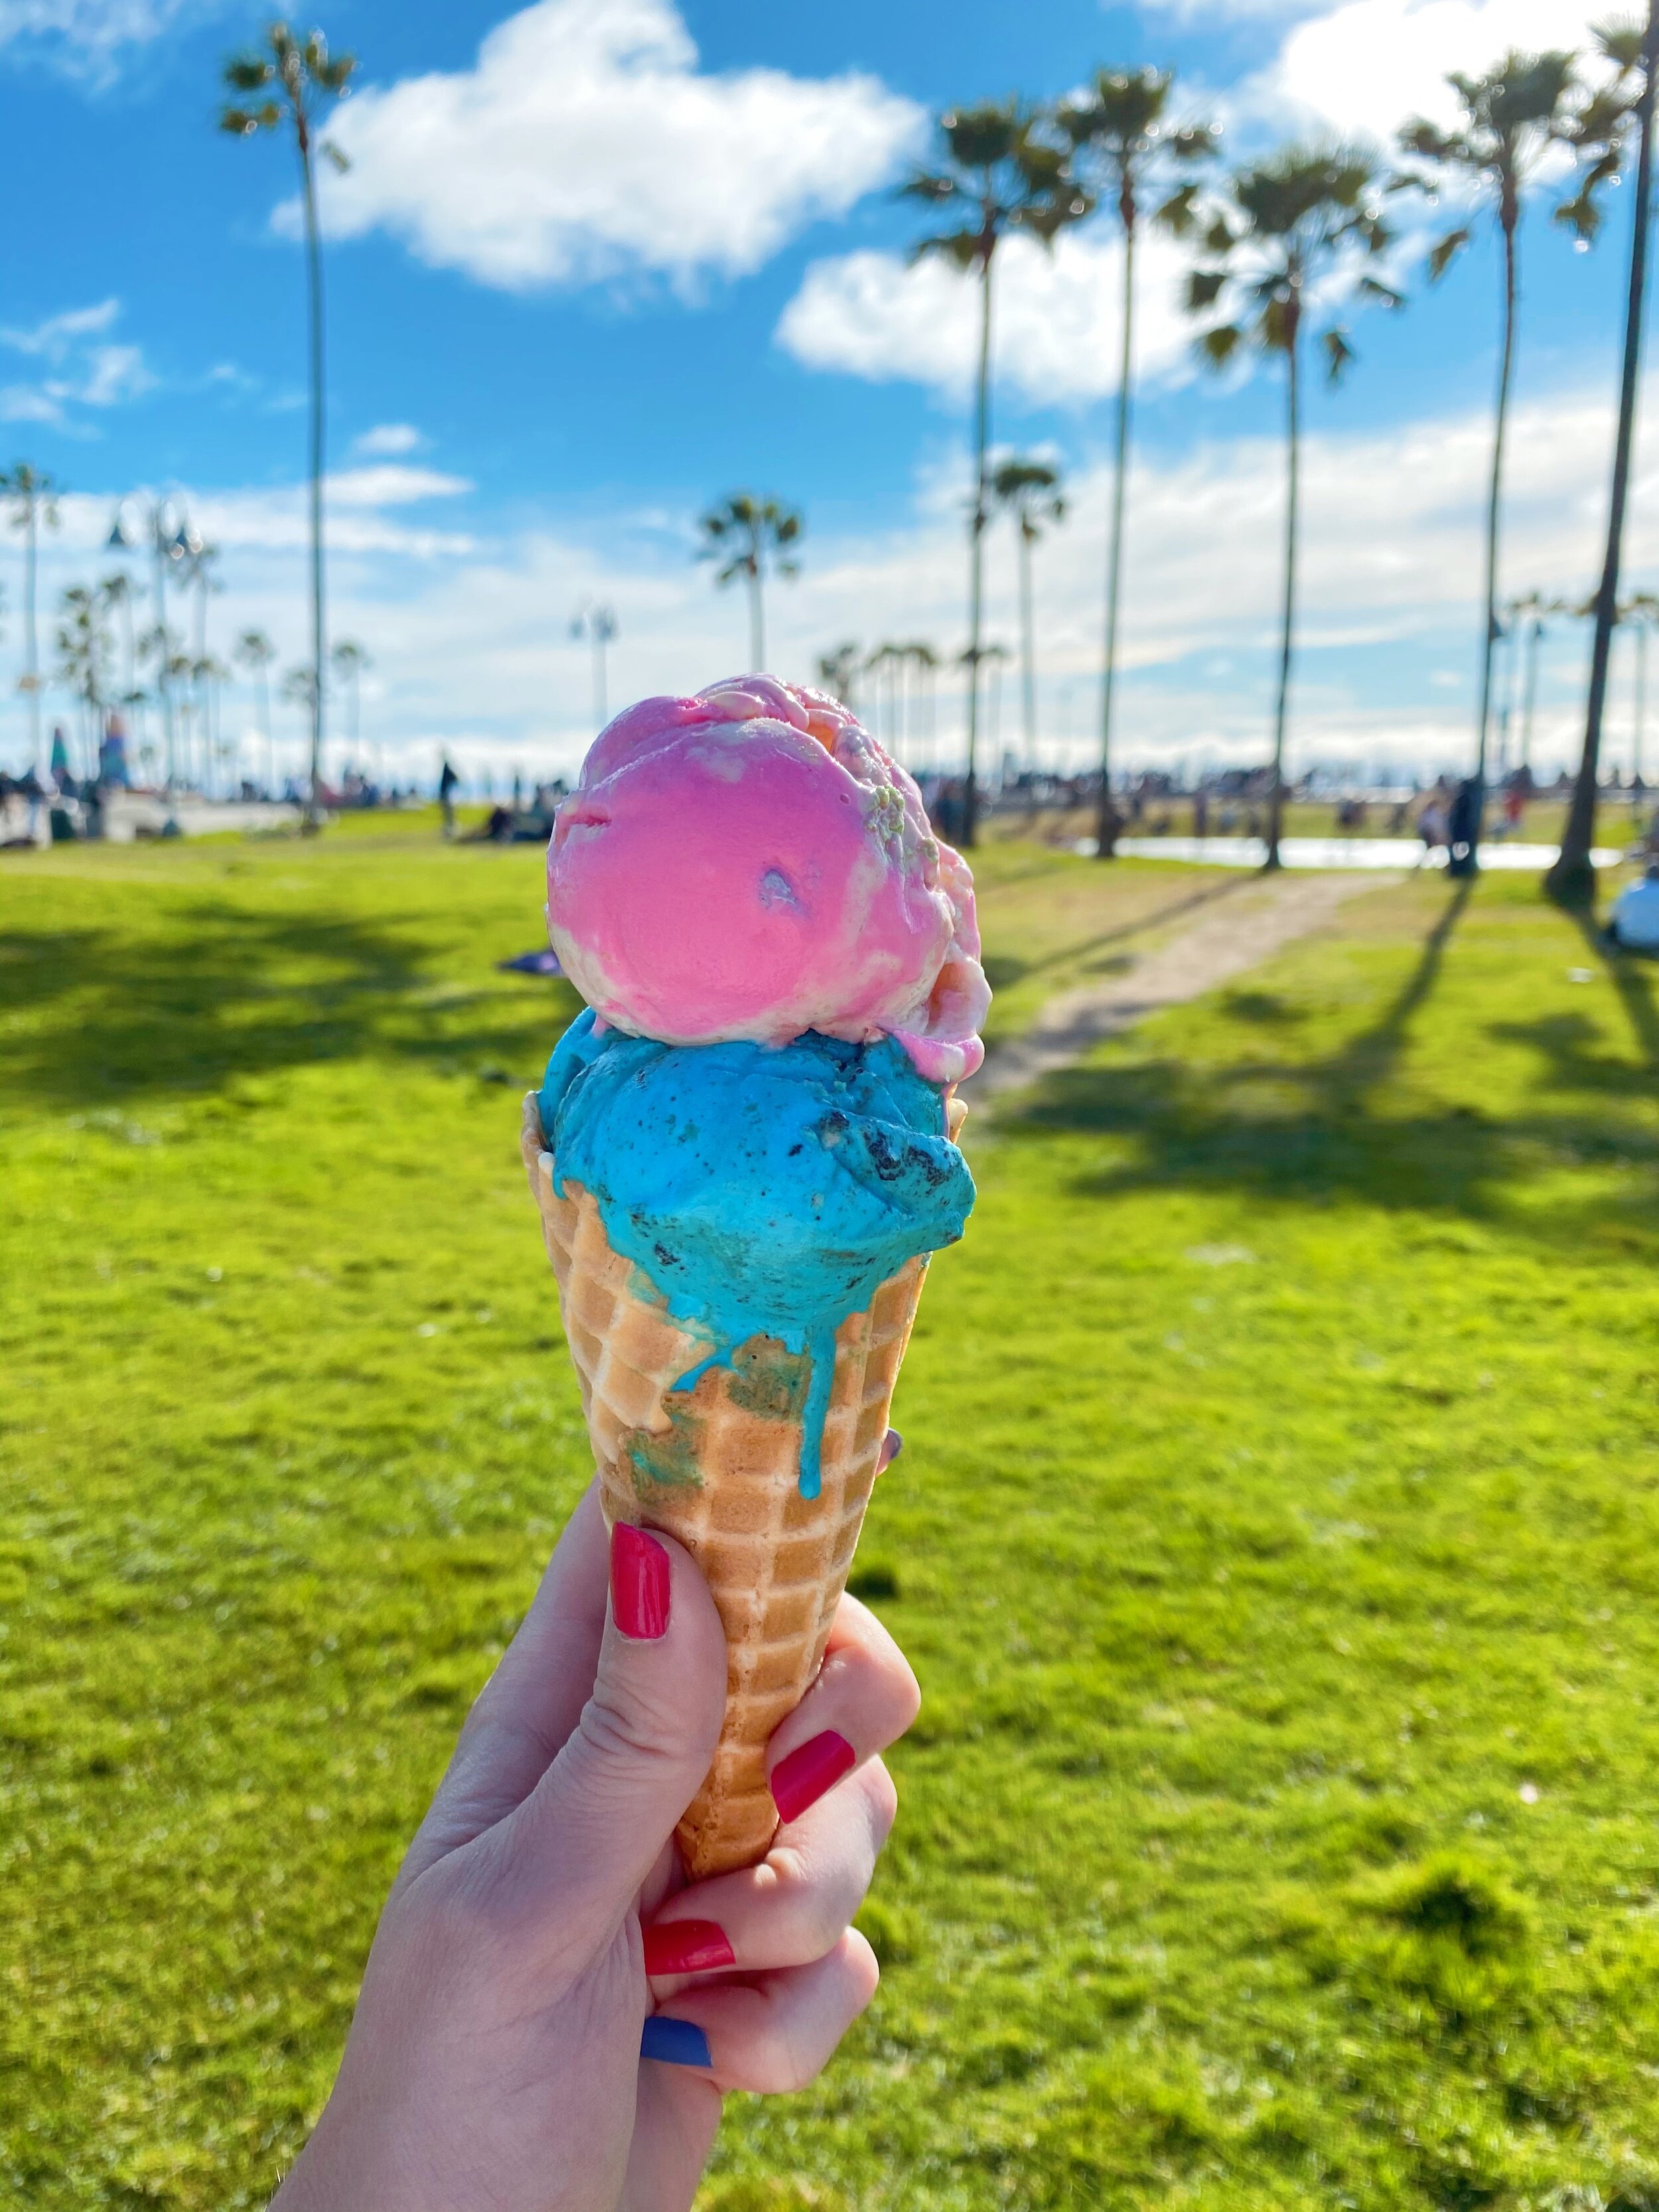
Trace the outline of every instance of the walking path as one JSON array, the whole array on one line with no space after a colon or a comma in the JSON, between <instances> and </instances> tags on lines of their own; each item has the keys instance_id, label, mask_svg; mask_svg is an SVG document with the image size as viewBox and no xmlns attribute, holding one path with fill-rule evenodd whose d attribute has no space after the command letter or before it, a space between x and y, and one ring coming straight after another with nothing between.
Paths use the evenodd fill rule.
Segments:
<instances>
[{"instance_id":1,"label":"walking path","mask_svg":"<svg viewBox=\"0 0 1659 2212\"><path fill-rule=\"evenodd\" d=\"M1297 878L1283 875L1227 883L1191 926L1148 953L1129 972L1097 985L1070 991L1049 1002L1031 1029L1016 1041L993 1051L980 1072L962 1087L975 1105L1073 1063L1097 1043L1164 1007L1190 1000L1261 963L1285 945L1322 927L1346 900L1401 878L1326 874Z\"/></svg>"},{"instance_id":2,"label":"walking path","mask_svg":"<svg viewBox=\"0 0 1659 2212\"><path fill-rule=\"evenodd\" d=\"M1291 836L1280 840L1280 860L1285 869L1389 870L1423 863L1424 848L1415 840L1395 838ZM1264 840L1238 836L1195 837L1171 835L1119 839L1115 850L1123 857L1259 868L1267 857ZM1542 874L1559 857L1557 845L1511 843L1489 837L1480 847L1480 863L1483 871L1534 870ZM1622 848L1596 848L1590 857L1597 867L1616 866L1625 857ZM1428 866L1443 868L1449 855L1442 846L1427 854ZM1078 850L1092 857L1097 842L1091 838L1080 841Z\"/></svg>"}]
</instances>

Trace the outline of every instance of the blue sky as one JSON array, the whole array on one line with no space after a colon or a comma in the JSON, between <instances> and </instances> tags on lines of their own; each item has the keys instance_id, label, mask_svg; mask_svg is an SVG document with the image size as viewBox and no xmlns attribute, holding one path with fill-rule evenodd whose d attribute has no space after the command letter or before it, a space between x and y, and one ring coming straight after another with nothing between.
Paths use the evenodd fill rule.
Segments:
<instances>
[{"instance_id":1,"label":"blue sky","mask_svg":"<svg viewBox=\"0 0 1659 2212\"><path fill-rule=\"evenodd\" d=\"M697 508L733 485L777 489L806 510L804 575L773 595L773 660L793 677L842 638L927 637L947 657L963 642L966 288L902 262L915 221L890 195L939 105L1012 90L1052 97L1109 61L1174 65L1194 112L1221 116L1237 155L1320 129L1387 134L1409 109L1438 102L1446 67L1478 67L1510 41L1576 43L1589 10L1577 0L1213 0L1132 9L1084 0L846 0L832 10L714 0L538 0L531 7L347 0L325 18L332 42L360 54L362 87L337 125L355 167L329 206L332 627L368 647L363 726L387 767L425 777L443 748L477 771L568 769L592 733L586 662L568 625L589 592L617 608L611 699L712 680L744 658L743 608L691 562ZM257 10L188 0L0 0L0 176L17 221L0 238L0 439L71 488L43 568L43 600L108 568L98 548L118 494L174 489L222 552L209 634L218 652L257 623L291 664L303 654L303 307L287 147L228 140L214 130L218 63L258 22ZM1471 720L1480 490L1496 328L1495 260L1486 243L1428 295L1413 264L1408 313L1359 319L1358 370L1310 405L1308 612L1296 732L1303 760L1456 762ZM1279 509L1280 390L1271 371L1220 384L1195 375L1173 299L1179 256L1148 254L1122 738L1136 760L1249 758L1264 743ZM1040 554L1042 750L1053 761L1084 757L1094 710L1115 264L1103 227L1007 271L1000 307L997 439L1058 459L1072 489L1072 514ZM1603 496L1625 212L1616 201L1604 248L1577 256L1539 204L1530 216L1507 589L1583 594ZM1566 753L1581 640L1565 624L1547 667L1540 757ZM992 632L1012 646L1012 545L992 546ZM19 653L15 539L6 545L6 665ZM24 720L9 695L0 708L0 761L19 761ZM1633 552L1659 563L1639 487ZM957 702L945 697L933 746L948 752Z\"/></svg>"}]
</instances>

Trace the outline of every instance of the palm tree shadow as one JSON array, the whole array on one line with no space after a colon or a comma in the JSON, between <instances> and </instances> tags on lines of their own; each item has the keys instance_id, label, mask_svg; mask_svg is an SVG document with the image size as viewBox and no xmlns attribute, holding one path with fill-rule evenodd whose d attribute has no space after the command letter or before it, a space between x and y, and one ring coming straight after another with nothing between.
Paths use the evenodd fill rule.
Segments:
<instances>
[{"instance_id":1,"label":"palm tree shadow","mask_svg":"<svg viewBox=\"0 0 1659 2212\"><path fill-rule=\"evenodd\" d=\"M994 988L1004 989L1027 977L1048 973L1072 963L1084 961L1115 945L1152 931L1195 910L1238 892L1256 880L1253 874L1241 873L1212 884L1101 932L1028 961L988 952L986 957L987 972Z\"/></svg>"},{"instance_id":2,"label":"palm tree shadow","mask_svg":"<svg viewBox=\"0 0 1659 2212\"><path fill-rule=\"evenodd\" d=\"M532 1070L574 1006L563 986L552 1009L546 991L499 986L495 976L447 988L438 982L438 961L450 948L422 930L315 908L297 915L257 913L203 898L172 908L167 931L136 937L94 925L55 933L0 932L0 997L15 1017L0 1076L0 1091L48 1107L95 1107L222 1092L240 1079L319 1062L370 1057L443 1066L505 1061L521 1071Z\"/></svg>"},{"instance_id":3,"label":"palm tree shadow","mask_svg":"<svg viewBox=\"0 0 1659 2212\"><path fill-rule=\"evenodd\" d=\"M1310 1062L1255 1058L1196 1070L1175 1059L1095 1066L1061 1072L1033 1086L1023 1106L1005 1108L999 1127L1009 1139L1065 1131L1127 1139L1132 1156L1081 1171L1068 1186L1079 1200L1174 1188L1248 1189L1316 1206L1340 1199L1526 1226L1531 1234L1566 1240L1581 1235L1583 1224L1571 1206L1515 1208L1514 1197L1542 1151L1651 1164L1659 1156L1652 1133L1589 1103L1499 1120L1462 1103L1411 1111L1409 1101L1384 1107L1377 1096L1398 1072L1419 1018L1434 993L1472 887L1460 883L1425 938L1411 970L1378 1019L1325 1058ZM1643 979L1632 978L1637 1019L1655 1018Z\"/></svg>"}]
</instances>

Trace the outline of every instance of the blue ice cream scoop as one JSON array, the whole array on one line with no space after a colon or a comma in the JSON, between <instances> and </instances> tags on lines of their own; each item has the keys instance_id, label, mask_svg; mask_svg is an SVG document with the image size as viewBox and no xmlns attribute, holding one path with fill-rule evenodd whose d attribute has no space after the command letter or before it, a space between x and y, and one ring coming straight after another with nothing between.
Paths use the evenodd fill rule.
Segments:
<instances>
[{"instance_id":1,"label":"blue ice cream scoop","mask_svg":"<svg viewBox=\"0 0 1659 2212\"><path fill-rule=\"evenodd\" d=\"M560 1192L573 1180L593 1195L612 1249L641 1269L677 1321L708 1342L708 1355L674 1385L688 1390L710 1365L726 1364L749 1337L765 1334L811 1360L799 1477L804 1496L817 1494L823 1427L833 1384L836 1333L905 1261L959 1239L975 1194L965 1158L948 1137L943 1088L925 1079L892 1038L857 1045L810 1032L780 1048L742 1041L680 1048L596 1026L591 1010L572 1024L552 1055L539 1101L542 1125Z\"/></svg>"}]
</instances>

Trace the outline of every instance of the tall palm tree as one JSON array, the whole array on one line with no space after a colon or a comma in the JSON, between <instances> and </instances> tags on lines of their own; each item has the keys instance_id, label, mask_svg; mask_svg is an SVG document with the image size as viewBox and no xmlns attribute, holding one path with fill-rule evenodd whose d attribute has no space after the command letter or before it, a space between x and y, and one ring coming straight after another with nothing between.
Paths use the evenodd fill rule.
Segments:
<instances>
[{"instance_id":1,"label":"tall palm tree","mask_svg":"<svg viewBox=\"0 0 1659 2212\"><path fill-rule=\"evenodd\" d=\"M896 670L902 665L904 648L895 641L884 641L872 647L862 660L860 673L872 679L870 701L872 732L893 752L896 748L897 712L896 700ZM885 685L885 706L882 703L884 682Z\"/></svg>"},{"instance_id":2,"label":"tall palm tree","mask_svg":"<svg viewBox=\"0 0 1659 2212\"><path fill-rule=\"evenodd\" d=\"M1473 197L1492 214L1501 240L1502 291L1499 360L1487 502L1475 770L1475 809L1468 866L1472 872L1477 864L1492 712L1494 656L1498 639L1503 477L1508 410L1513 378L1519 301L1519 232L1526 186L1551 148L1571 135L1577 85L1572 54L1559 51L1530 53L1512 51L1480 78L1452 72L1448 78L1464 111L1461 125L1449 131L1417 118L1399 132L1401 150L1422 165L1395 179L1396 186ZM1429 254L1430 281L1437 282L1474 234L1473 217L1446 232Z\"/></svg>"},{"instance_id":3,"label":"tall palm tree","mask_svg":"<svg viewBox=\"0 0 1659 2212\"><path fill-rule=\"evenodd\" d=\"M57 639L58 676L76 695L82 739L82 756L90 774L95 775L104 692L105 664L110 641L103 619L103 605L99 592L82 586L67 587L59 596Z\"/></svg>"},{"instance_id":4,"label":"tall palm tree","mask_svg":"<svg viewBox=\"0 0 1659 2212\"><path fill-rule=\"evenodd\" d=\"M125 695L130 695L136 690L136 647L133 617L135 591L131 576L124 570L116 569L104 578L98 589L104 608L118 611L122 618L125 653Z\"/></svg>"},{"instance_id":5,"label":"tall palm tree","mask_svg":"<svg viewBox=\"0 0 1659 2212\"><path fill-rule=\"evenodd\" d=\"M1535 714L1540 655L1549 617L1574 611L1564 600L1550 598L1534 590L1511 599L1504 611L1507 634L1520 641L1522 653L1520 754L1519 765L1529 769Z\"/></svg>"},{"instance_id":6,"label":"tall palm tree","mask_svg":"<svg viewBox=\"0 0 1659 2212\"><path fill-rule=\"evenodd\" d=\"M232 59L223 68L223 82L237 98L222 110L221 128L241 138L289 124L294 132L301 173L308 283L310 395L310 535L313 670L325 669L323 515L322 495L325 434L324 294L316 205L313 137L321 113L348 92L355 57L331 57L320 30L299 37L282 21L268 28L263 47ZM311 821L317 821L323 744L324 685L319 680L311 687ZM323 140L319 150L341 172L348 167L346 156L333 143Z\"/></svg>"},{"instance_id":7,"label":"tall palm tree","mask_svg":"<svg viewBox=\"0 0 1659 2212\"><path fill-rule=\"evenodd\" d=\"M1617 72L1613 83L1579 115L1577 136L1580 148L1593 155L1582 194L1558 213L1586 236L1595 235L1594 189L1620 166L1632 125L1638 143L1637 177L1626 295L1620 393L1602 574L1595 599L1595 620L1583 747L1558 858L1544 879L1547 890L1563 902L1587 904L1594 899L1593 848L1601 732L1620 574L1638 389L1653 179L1654 108L1659 75L1659 0L1650 0L1644 25L1603 26L1595 32L1602 54ZM1604 118L1602 108L1609 99L1622 105L1624 120Z\"/></svg>"},{"instance_id":8,"label":"tall palm tree","mask_svg":"<svg viewBox=\"0 0 1659 2212\"><path fill-rule=\"evenodd\" d=\"M190 679L194 695L195 746L201 761L204 781L211 777L211 748L208 666L210 660L207 636L208 602L210 595L223 591L215 574L220 558L219 548L192 530L185 532L185 546L178 562L180 589L195 591L193 649L191 657Z\"/></svg>"},{"instance_id":9,"label":"tall palm tree","mask_svg":"<svg viewBox=\"0 0 1659 2212\"><path fill-rule=\"evenodd\" d=\"M939 658L934 647L926 641L913 640L902 648L908 680L905 718L907 736L910 729L909 701L914 695L917 707L918 740L924 735L931 741L933 732L933 701ZM925 703L927 710L925 718L920 710Z\"/></svg>"},{"instance_id":10,"label":"tall palm tree","mask_svg":"<svg viewBox=\"0 0 1659 2212\"><path fill-rule=\"evenodd\" d=\"M1027 768L1035 769L1036 762L1036 684L1032 554L1048 524L1062 520L1066 512L1059 471L1049 464L1015 455L999 463L993 471L990 487L994 504L1012 519L1018 540L1024 747Z\"/></svg>"},{"instance_id":11,"label":"tall palm tree","mask_svg":"<svg viewBox=\"0 0 1659 2212\"><path fill-rule=\"evenodd\" d=\"M860 649L855 641L847 641L831 651L818 657L816 668L819 684L844 706L852 708L860 661Z\"/></svg>"},{"instance_id":12,"label":"tall palm tree","mask_svg":"<svg viewBox=\"0 0 1659 2212\"><path fill-rule=\"evenodd\" d=\"M259 724L266 756L268 785L274 796L276 782L274 738L270 714L268 671L276 656L276 649L264 632L253 628L242 633L233 650L236 661L249 670L256 686L259 704Z\"/></svg>"},{"instance_id":13,"label":"tall palm tree","mask_svg":"<svg viewBox=\"0 0 1659 2212\"><path fill-rule=\"evenodd\" d=\"M595 730L604 729L608 720L607 652L619 633L619 624L614 608L586 601L571 623L571 636L575 639L587 638L592 650L593 721Z\"/></svg>"},{"instance_id":14,"label":"tall palm tree","mask_svg":"<svg viewBox=\"0 0 1659 2212\"><path fill-rule=\"evenodd\" d=\"M1338 295L1400 307L1402 295L1367 269L1394 241L1375 204L1382 182L1376 157L1363 147L1290 145L1263 163L1239 170L1228 180L1203 234L1201 252L1208 264L1191 271L1186 300L1189 313L1216 317L1198 339L1201 356L1212 368L1224 368L1248 343L1285 363L1287 483L1281 641L1276 694L1267 870L1280 866L1285 735L1295 633L1299 520L1302 346L1312 296L1325 304ZM1320 333L1330 383L1337 383L1354 356L1345 329L1331 324Z\"/></svg>"},{"instance_id":15,"label":"tall palm tree","mask_svg":"<svg viewBox=\"0 0 1659 2212\"><path fill-rule=\"evenodd\" d=\"M720 587L742 576L748 588L751 665L757 673L765 668L763 586L768 574L792 580L799 571L791 550L805 534L802 513L772 495L757 497L745 491L726 495L700 518L699 527L705 541L696 557L720 561L714 580Z\"/></svg>"},{"instance_id":16,"label":"tall palm tree","mask_svg":"<svg viewBox=\"0 0 1659 2212\"><path fill-rule=\"evenodd\" d=\"M1101 781L1097 815L1097 852L1103 860L1113 857L1119 821L1110 797L1111 740L1133 389L1136 252L1144 198L1157 191L1167 193L1152 218L1179 236L1191 228L1198 181L1191 171L1217 153L1219 133L1210 125L1176 125L1167 117L1174 72L1144 69L1098 71L1087 93L1062 105L1059 116L1079 158L1088 162L1098 200L1115 204L1123 240L1121 353L1118 382L1113 499L1109 537L1101 723Z\"/></svg>"},{"instance_id":17,"label":"tall palm tree","mask_svg":"<svg viewBox=\"0 0 1659 2212\"><path fill-rule=\"evenodd\" d=\"M912 261L934 254L963 274L976 275L981 289L975 423L975 490L970 527L968 726L963 843L971 848L976 842L978 805L977 767L982 606L982 541L988 520L988 459L992 379L993 272L998 248L1010 232L1024 234L1050 246L1060 230L1089 213L1093 204L1068 167L1066 149L1044 135L1045 118L1017 100L945 111L939 118L939 166L915 174L900 190L902 196L963 217L958 226L921 239L912 249Z\"/></svg>"},{"instance_id":18,"label":"tall palm tree","mask_svg":"<svg viewBox=\"0 0 1659 2212\"><path fill-rule=\"evenodd\" d=\"M343 638L337 641L331 650L331 663L334 670L349 685L350 702L350 740L353 761L356 762L360 746L360 686L362 672L373 665L370 656L361 643L349 638Z\"/></svg>"},{"instance_id":19,"label":"tall palm tree","mask_svg":"<svg viewBox=\"0 0 1659 2212\"><path fill-rule=\"evenodd\" d=\"M6 501L11 523L24 532L24 620L25 670L19 688L25 690L28 702L31 763L38 773L41 767L40 696L41 689L36 623L38 541L40 527L56 528L58 518L57 495L59 487L51 475L21 461L0 473L0 497Z\"/></svg>"}]
</instances>

